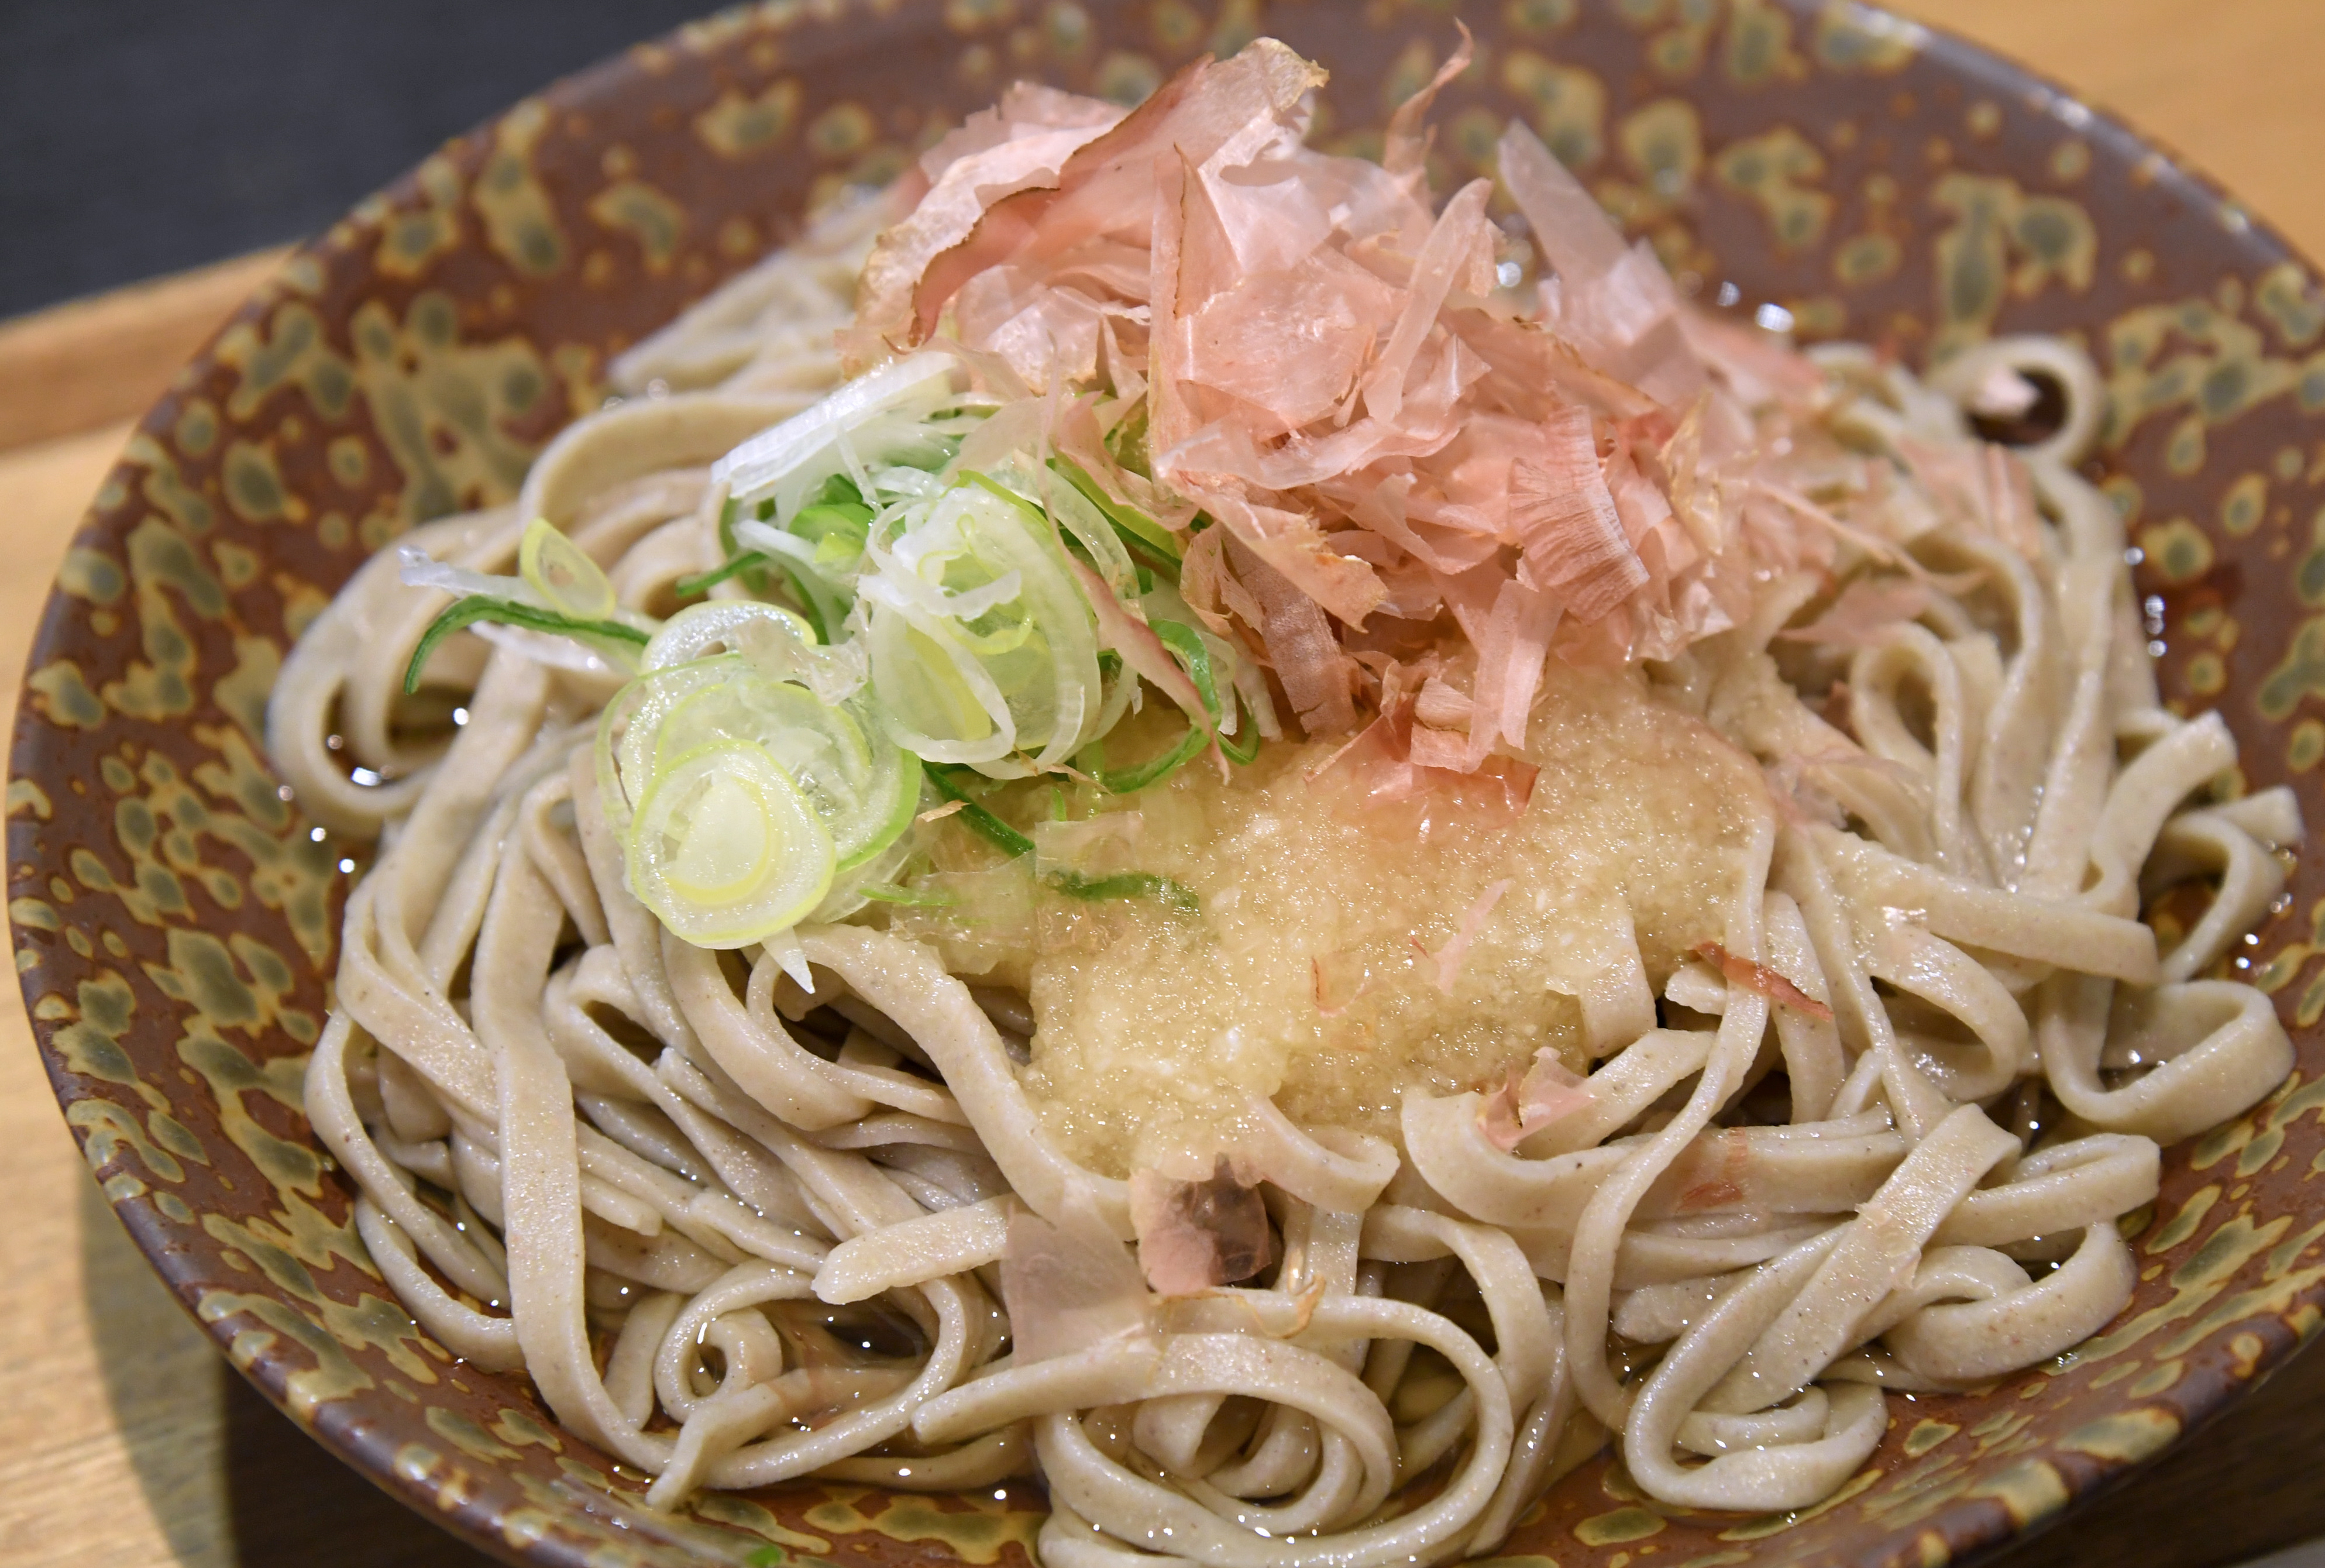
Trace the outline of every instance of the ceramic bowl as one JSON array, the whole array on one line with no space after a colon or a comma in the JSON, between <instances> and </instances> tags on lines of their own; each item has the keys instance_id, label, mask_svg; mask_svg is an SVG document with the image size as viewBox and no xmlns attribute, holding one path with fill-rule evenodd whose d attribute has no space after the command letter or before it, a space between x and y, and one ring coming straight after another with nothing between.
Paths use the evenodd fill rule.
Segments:
<instances>
[{"instance_id":1,"label":"ceramic bowl","mask_svg":"<svg viewBox=\"0 0 2325 1568\"><path fill-rule=\"evenodd\" d=\"M505 1557L542 1563L1027 1562L1040 1496L928 1498L811 1483L648 1513L640 1479L559 1429L525 1383L457 1363L419 1331L374 1272L349 1221L349 1190L320 1155L299 1111L302 1059L325 1016L350 847L329 840L280 796L260 745L264 699L288 644L367 553L426 517L505 498L558 427L603 401L607 357L784 237L821 195L892 176L928 141L1022 74L1128 102L1191 58L1271 31L1330 67L1320 139L1358 151L1453 42L1452 6L1404 0L775 0L690 26L542 92L443 149L299 252L186 369L143 422L77 535L40 629L15 734L6 807L8 888L20 980L60 1101L116 1210L159 1272L253 1382L333 1451L430 1517ZM1739 309L1785 311L1802 337L1872 339L1915 361L1990 331L2068 332L2093 352L2113 395L2096 470L2129 518L2174 700L2226 714L2253 788L2289 781L2325 824L2325 302L2309 268L2231 199L2136 135L2010 64L1871 11L1811 0L1515 0L1464 8L1479 57L1439 106L1439 184L1481 172L1508 116L1529 120L1689 289ZM1897 1399L1882 1448L1832 1498L1796 1515L1706 1517L1650 1504L1609 1457L1589 1463L1525 1515L1506 1552L1529 1564L1907 1563L1931 1568L2011 1536L2164 1449L2289 1352L2325 1305L2325 856L2311 853L2247 959L2300 1044L2299 1070L2264 1107L2166 1155L2162 1195L2134 1243L2143 1274L2133 1304L2092 1343L1980 1396Z\"/></svg>"}]
</instances>

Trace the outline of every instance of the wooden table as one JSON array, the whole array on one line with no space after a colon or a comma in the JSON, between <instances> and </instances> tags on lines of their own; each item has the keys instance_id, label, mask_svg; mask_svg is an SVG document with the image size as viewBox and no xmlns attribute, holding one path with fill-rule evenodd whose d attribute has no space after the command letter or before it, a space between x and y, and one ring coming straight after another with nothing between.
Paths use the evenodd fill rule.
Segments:
<instances>
[{"instance_id":1,"label":"wooden table","mask_svg":"<svg viewBox=\"0 0 2325 1568\"><path fill-rule=\"evenodd\" d=\"M484 1562L347 1471L255 1396L167 1295L110 1217L51 1102L20 1010L0 1002L0 1190L8 1193L11 1222L0 1230L0 1357L12 1387L0 1406L0 1562L23 1568L144 1568L148 1565L369 1568ZM2314 256L2325 253L2325 96L2315 87L2325 16L2320 0L1899 0L1898 8L1988 42L2128 117L2218 177ZM0 733L10 718L28 636L69 530L139 413L273 259L262 255L0 327ZM2316 1462L2325 1449L2325 1353L2312 1352L2217 1424L2100 1506L2005 1556L2006 1568L2211 1568L2309 1540L2303 1568L2325 1568L2325 1491Z\"/></svg>"}]
</instances>

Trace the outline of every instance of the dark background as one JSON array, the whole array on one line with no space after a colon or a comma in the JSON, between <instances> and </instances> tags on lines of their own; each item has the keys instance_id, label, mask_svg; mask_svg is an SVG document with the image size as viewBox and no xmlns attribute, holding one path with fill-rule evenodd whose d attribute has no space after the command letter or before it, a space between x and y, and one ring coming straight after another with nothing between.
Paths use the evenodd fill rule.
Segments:
<instances>
[{"instance_id":1,"label":"dark background","mask_svg":"<svg viewBox=\"0 0 2325 1568\"><path fill-rule=\"evenodd\" d=\"M546 82L717 7L716 0L0 0L0 317L299 237L321 227L438 145Z\"/></svg>"}]
</instances>

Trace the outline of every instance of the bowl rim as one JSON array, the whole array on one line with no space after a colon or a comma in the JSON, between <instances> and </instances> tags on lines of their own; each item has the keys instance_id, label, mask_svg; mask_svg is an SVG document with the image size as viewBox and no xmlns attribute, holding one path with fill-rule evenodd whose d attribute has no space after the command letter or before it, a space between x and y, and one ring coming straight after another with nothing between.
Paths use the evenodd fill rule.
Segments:
<instances>
[{"instance_id":1,"label":"bowl rim","mask_svg":"<svg viewBox=\"0 0 2325 1568\"><path fill-rule=\"evenodd\" d=\"M205 1322L187 1293L196 1282L189 1256L151 1205L107 1200L107 1206L173 1297L223 1357L267 1402L350 1469L423 1518L482 1553L523 1568L584 1568L590 1551L574 1537L551 1533L523 1545L453 1502L439 1473L417 1473L397 1463L391 1436L366 1416L377 1388L318 1403L305 1418L293 1408L282 1357L264 1354L247 1360L230 1354L236 1316ZM2043 110L2080 135L2152 172L2154 185L2217 217L2239 238L2317 278L2320 268L2277 227L2172 144L2038 70L1940 23L1912 18L1866 0L1774 0L1798 23L1838 11L1875 30L1901 30L1913 38L1916 58L1931 60L1959 81ZM1871 1568L1893 1563L1915 1534L1954 1525L1960 1541L1950 1560L1958 1568L2035 1539L2186 1445L2278 1372L2305 1342L2269 1340L2248 1378L2220 1383L2194 1406L2172 1441L2133 1460L2099 1459L2063 1474L2064 1501L2022 1524L1987 1499L1958 1498L1892 1538L1889 1548L1839 1560ZM365 208L421 190L418 162L290 248L255 290L206 337L171 385L131 427L131 438L169 434L189 371L209 365L228 332L264 322L292 269L335 255L339 229ZM6 757L8 781L53 778L50 726L35 718L30 676L59 657L85 612L52 580L29 645ZM528 92L519 101L582 108L600 93L618 93L641 72L641 51L669 46L703 22L743 14L738 5L649 36ZM36 1014L49 961L37 961L17 972L28 1027L60 1112L90 1095L52 1043L57 1025ZM847 17L866 30L831 49L850 53L878 47L884 26L915 33L911 9L839 0L820 22ZM517 106L508 104L441 142L422 159L474 154ZM107 469L98 494L147 472L125 451ZM67 537L70 546L106 531L94 499ZM2302 1293L2301 1303L2325 1306L2325 1284ZM89 1129L69 1123L77 1147L86 1155ZM668 1544L694 1550L694 1544L672 1534ZM625 1511L621 1522L635 1528L641 1518Z\"/></svg>"}]
</instances>

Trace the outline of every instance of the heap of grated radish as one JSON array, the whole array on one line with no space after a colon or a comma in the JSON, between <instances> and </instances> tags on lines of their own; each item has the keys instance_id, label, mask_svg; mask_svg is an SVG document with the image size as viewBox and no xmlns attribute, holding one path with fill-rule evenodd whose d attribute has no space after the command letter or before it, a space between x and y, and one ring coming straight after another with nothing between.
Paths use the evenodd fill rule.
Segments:
<instances>
[{"instance_id":1,"label":"heap of grated radish","mask_svg":"<svg viewBox=\"0 0 2325 1568\"><path fill-rule=\"evenodd\" d=\"M1076 858L1098 872L1130 864L1169 877L1200 898L1191 916L1150 900L1101 905L975 904L908 927L935 934L950 968L1027 988L1038 1026L1024 1084L1053 1137L1079 1162L1117 1176L1247 1142L1252 1096L1270 1098L1296 1123L1390 1134L1404 1088L1449 1092L1490 1081L1549 1045L1579 1072L1654 1022L1651 997L1700 942L1718 938L1720 910L1752 877L1749 824L1767 809L1757 767L1702 724L1652 695L1643 676L1552 666L1533 719L1525 765L1416 791L1378 752L1320 742L1272 747L1228 781L1193 767L1095 821Z\"/></svg>"}]
</instances>

